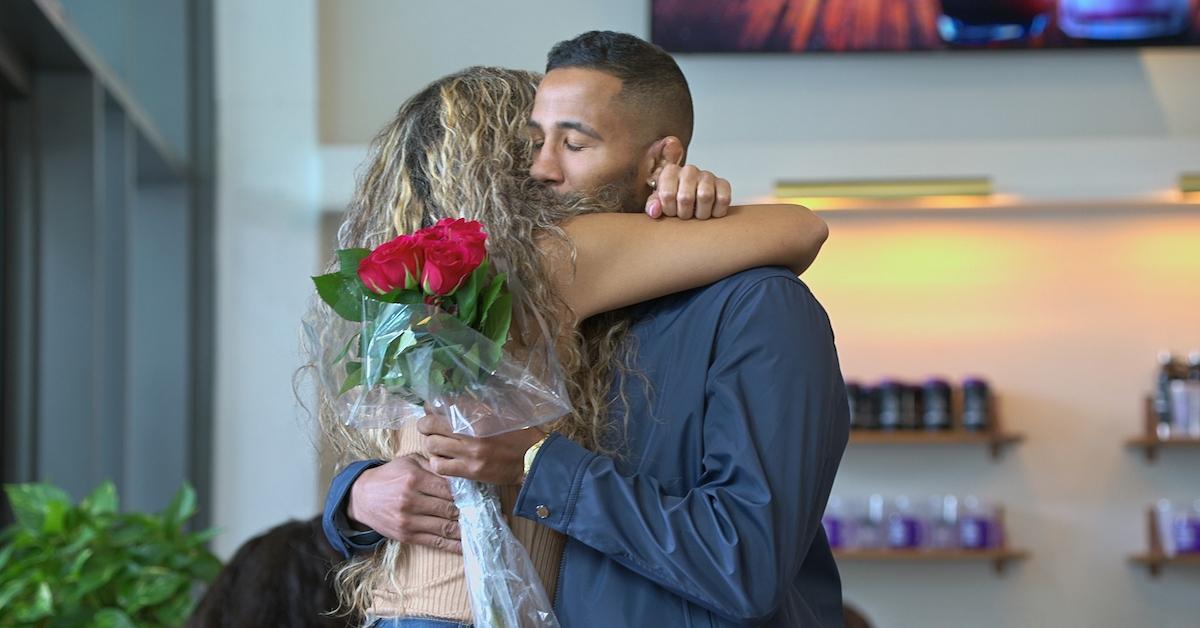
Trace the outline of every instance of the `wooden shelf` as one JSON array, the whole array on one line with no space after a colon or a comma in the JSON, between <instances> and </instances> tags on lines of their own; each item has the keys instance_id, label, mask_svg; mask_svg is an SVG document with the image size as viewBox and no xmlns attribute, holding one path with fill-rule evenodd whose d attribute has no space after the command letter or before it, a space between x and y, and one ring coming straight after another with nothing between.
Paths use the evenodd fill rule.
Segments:
<instances>
[{"instance_id":1,"label":"wooden shelf","mask_svg":"<svg viewBox=\"0 0 1200 628\"><path fill-rule=\"evenodd\" d=\"M1028 559L1029 551L1009 549L1007 542L1008 535L1004 507L996 507L995 524L999 532L1000 546L984 549L853 549L837 549L833 551L836 561L875 562L990 562L996 574L1002 575L1008 563Z\"/></svg>"},{"instance_id":2,"label":"wooden shelf","mask_svg":"<svg viewBox=\"0 0 1200 628\"><path fill-rule=\"evenodd\" d=\"M989 447L992 459L999 459L1005 446L1017 443L1023 440L1025 436L1014 433L993 432L943 431L898 431L854 430L850 436L850 444L858 446L919 446L923 445L934 446L981 445Z\"/></svg>"},{"instance_id":3,"label":"wooden shelf","mask_svg":"<svg viewBox=\"0 0 1200 628\"><path fill-rule=\"evenodd\" d=\"M1169 448L1193 448L1200 449L1200 438L1188 437L1175 437L1167 439L1159 439L1156 433L1157 419L1153 410L1153 403L1151 397L1146 397L1144 401L1144 429L1142 435L1126 439L1125 445L1130 448L1143 450L1147 461L1153 462L1157 459L1159 450Z\"/></svg>"},{"instance_id":4,"label":"wooden shelf","mask_svg":"<svg viewBox=\"0 0 1200 628\"><path fill-rule=\"evenodd\" d=\"M1200 566L1200 553L1180 554L1173 556L1166 555L1161 542L1157 517L1157 513L1153 507L1147 510L1148 539L1150 548L1148 552L1129 556L1130 562L1144 566L1148 569L1151 577L1158 577L1166 565Z\"/></svg>"},{"instance_id":5,"label":"wooden shelf","mask_svg":"<svg viewBox=\"0 0 1200 628\"><path fill-rule=\"evenodd\" d=\"M837 550L833 554L838 561L883 562L991 562L996 574L1002 574L1008 563L1027 559L1030 555L1027 551L1002 548L981 550L918 550L867 549Z\"/></svg>"},{"instance_id":6,"label":"wooden shelf","mask_svg":"<svg viewBox=\"0 0 1200 628\"><path fill-rule=\"evenodd\" d=\"M931 430L919 429L897 430L853 429L850 434L849 444L855 446L988 446L992 460L999 460L1005 447L1023 441L1024 435L1006 431L1001 420L997 396L993 394L990 399L988 411L991 424L987 431L974 431L963 429L958 418L954 422L951 430ZM952 411L955 416L962 416L961 402L956 395L952 405Z\"/></svg>"}]
</instances>

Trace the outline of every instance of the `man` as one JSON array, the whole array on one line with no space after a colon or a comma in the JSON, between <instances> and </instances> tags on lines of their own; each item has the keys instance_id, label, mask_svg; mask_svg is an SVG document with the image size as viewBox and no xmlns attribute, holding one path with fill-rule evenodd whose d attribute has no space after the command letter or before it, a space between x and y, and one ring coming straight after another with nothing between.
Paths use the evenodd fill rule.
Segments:
<instances>
[{"instance_id":1,"label":"man","mask_svg":"<svg viewBox=\"0 0 1200 628\"><path fill-rule=\"evenodd\" d=\"M848 435L848 412L831 329L824 311L803 284L783 269L755 269L702 288L635 306L631 330L637 349L634 367L650 381L650 391L630 381L623 455L615 458L595 454L559 435L527 430L482 440L454 435L438 416L421 421L429 463L417 458L355 463L336 477L326 507L326 531L332 543L345 553L369 549L382 536L458 550L454 511L442 474L501 484L524 483L513 513L553 528L569 537L557 586L556 613L563 626L840 626L840 581L820 521ZM720 214L728 204L728 183L682 163L692 130L691 100L684 77L668 54L630 35L592 32L559 44L551 51L530 122L536 153L530 174L550 188L563 193L612 186L622 193L628 209L702 218Z\"/></svg>"}]
</instances>

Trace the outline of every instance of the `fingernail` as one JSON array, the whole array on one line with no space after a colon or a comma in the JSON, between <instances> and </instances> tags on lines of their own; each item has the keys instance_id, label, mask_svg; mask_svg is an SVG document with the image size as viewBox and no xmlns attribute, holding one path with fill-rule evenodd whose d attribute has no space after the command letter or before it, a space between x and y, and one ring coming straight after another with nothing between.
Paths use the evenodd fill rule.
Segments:
<instances>
[{"instance_id":1,"label":"fingernail","mask_svg":"<svg viewBox=\"0 0 1200 628\"><path fill-rule=\"evenodd\" d=\"M653 218L658 218L661 214L661 202L656 198L652 198L646 208L646 213Z\"/></svg>"}]
</instances>

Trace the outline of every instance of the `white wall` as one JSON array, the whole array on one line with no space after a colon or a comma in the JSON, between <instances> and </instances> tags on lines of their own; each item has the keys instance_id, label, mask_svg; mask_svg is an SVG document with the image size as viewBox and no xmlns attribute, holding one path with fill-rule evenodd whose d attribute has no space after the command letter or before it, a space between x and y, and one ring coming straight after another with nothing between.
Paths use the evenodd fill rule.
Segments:
<instances>
[{"instance_id":1,"label":"white wall","mask_svg":"<svg viewBox=\"0 0 1200 628\"><path fill-rule=\"evenodd\" d=\"M312 290L309 276L317 267L319 175L316 112L316 8L314 2L301 0L218 0L215 11L218 124L216 387L214 451L214 525L222 528L215 550L227 557L247 538L292 517L307 518L319 513L315 449L309 425L298 409L290 381L298 365L299 320Z\"/></svg>"},{"instance_id":2,"label":"white wall","mask_svg":"<svg viewBox=\"0 0 1200 628\"><path fill-rule=\"evenodd\" d=\"M1125 555L1144 549L1143 510L1155 497L1200 498L1200 457L1172 451L1152 466L1120 444L1140 426L1140 409L1157 349L1200 347L1200 223L1195 209L1152 209L1145 199L1164 199L1181 171L1200 170L1200 50L1087 52L802 56L681 56L698 108L693 160L730 178L740 199L764 196L779 178L990 175L999 191L1027 198L1103 199L1106 211L1025 210L1004 212L829 215L833 237L806 278L830 311L848 378L988 375L1001 390L1008 423L1028 436L999 463L989 462L981 450L849 451L837 484L841 494L975 492L1007 503L1014 544L1032 551L1032 559L999 579L984 565L842 565L848 599L859 603L879 626L1195 626L1200 615L1200 572L1176 569L1157 581L1125 563ZM540 69L551 44L593 27L648 34L646 0L576 0L393 2L382 0L320 0L320 127L324 208L339 207L347 199L364 145L404 98L438 76L474 63Z\"/></svg>"}]
</instances>

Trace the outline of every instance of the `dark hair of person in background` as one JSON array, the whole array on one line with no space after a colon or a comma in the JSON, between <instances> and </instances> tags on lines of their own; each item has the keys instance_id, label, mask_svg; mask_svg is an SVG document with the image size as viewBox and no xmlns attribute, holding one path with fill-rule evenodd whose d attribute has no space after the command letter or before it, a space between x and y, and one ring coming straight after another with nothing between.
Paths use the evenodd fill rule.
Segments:
<instances>
[{"instance_id":1,"label":"dark hair of person in background","mask_svg":"<svg viewBox=\"0 0 1200 628\"><path fill-rule=\"evenodd\" d=\"M872 628L871 624L862 613L853 606L848 604L844 604L843 609L843 616L844 628Z\"/></svg>"},{"instance_id":2,"label":"dark hair of person in background","mask_svg":"<svg viewBox=\"0 0 1200 628\"><path fill-rule=\"evenodd\" d=\"M693 129L693 104L687 81L674 59L660 47L629 34L609 31L590 31L555 45L547 56L546 73L557 69L580 68L600 71L620 79L622 83L620 98L632 106L637 115L631 118L651 124L650 135L656 137L677 136L685 146L689 145Z\"/></svg>"},{"instance_id":3,"label":"dark hair of person in background","mask_svg":"<svg viewBox=\"0 0 1200 628\"><path fill-rule=\"evenodd\" d=\"M323 536L320 517L305 521L289 521L249 540L240 547L209 588L187 624L189 628L258 628L263 627L296 628L349 628L361 625L361 618L335 614L338 604L332 578L333 566L342 559L328 544Z\"/></svg>"}]
</instances>

